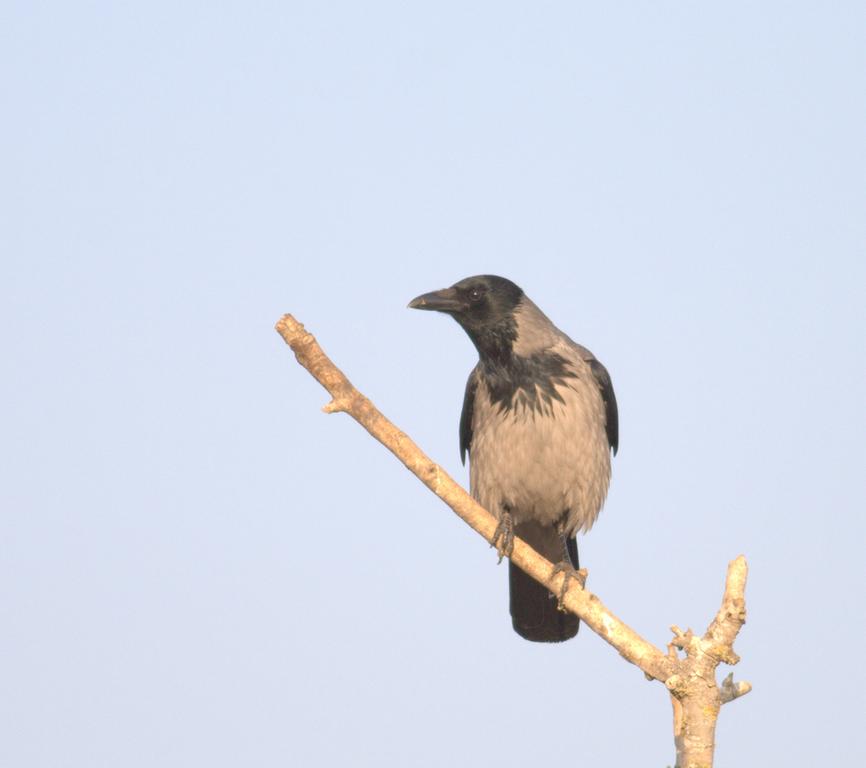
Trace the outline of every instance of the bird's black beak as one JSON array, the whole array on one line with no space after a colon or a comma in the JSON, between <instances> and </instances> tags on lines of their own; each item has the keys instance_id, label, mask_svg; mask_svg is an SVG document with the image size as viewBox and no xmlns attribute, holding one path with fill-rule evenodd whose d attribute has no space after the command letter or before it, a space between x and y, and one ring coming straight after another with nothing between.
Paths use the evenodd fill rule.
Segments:
<instances>
[{"instance_id":1,"label":"bird's black beak","mask_svg":"<svg viewBox=\"0 0 866 768\"><path fill-rule=\"evenodd\" d=\"M455 288L447 288L442 290L428 293L419 296L414 299L408 304L408 308L454 313L462 311L466 309L466 305L459 297Z\"/></svg>"}]
</instances>

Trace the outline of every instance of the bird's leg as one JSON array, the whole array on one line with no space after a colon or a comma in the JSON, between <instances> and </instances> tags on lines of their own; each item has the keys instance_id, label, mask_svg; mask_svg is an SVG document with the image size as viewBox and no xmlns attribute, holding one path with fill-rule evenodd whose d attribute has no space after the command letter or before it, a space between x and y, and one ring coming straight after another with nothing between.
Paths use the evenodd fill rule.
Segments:
<instances>
[{"instance_id":1,"label":"bird's leg","mask_svg":"<svg viewBox=\"0 0 866 768\"><path fill-rule=\"evenodd\" d=\"M563 578L557 599L557 609L564 612L567 610L564 606L564 599L569 587L569 582L573 578L584 588L588 572L584 569L575 570L568 548L568 538L565 533L564 528L564 522L557 523L557 531L562 544L562 559L554 565L551 576L554 577L558 574L563 574Z\"/></svg>"},{"instance_id":2,"label":"bird's leg","mask_svg":"<svg viewBox=\"0 0 866 768\"><path fill-rule=\"evenodd\" d=\"M512 553L514 544L514 532L513 519L508 507L503 506L493 537L491 546L496 547L499 557L499 564L505 556L510 558Z\"/></svg>"}]
</instances>

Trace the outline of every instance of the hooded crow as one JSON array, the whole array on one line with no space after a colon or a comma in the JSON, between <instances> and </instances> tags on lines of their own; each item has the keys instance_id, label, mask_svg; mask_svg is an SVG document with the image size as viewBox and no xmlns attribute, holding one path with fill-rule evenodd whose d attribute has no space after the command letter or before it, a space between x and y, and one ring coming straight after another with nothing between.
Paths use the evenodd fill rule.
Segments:
<instances>
[{"instance_id":1,"label":"hooded crow","mask_svg":"<svg viewBox=\"0 0 866 768\"><path fill-rule=\"evenodd\" d=\"M477 348L480 360L468 377L459 428L461 459L470 458L470 487L472 496L499 520L495 541L501 557L509 555L516 534L568 575L579 567L575 533L588 531L599 514L609 486L611 457L618 449L618 412L609 372L591 353L558 329L515 283L496 275L468 277L449 288L413 298L408 307L448 313L459 323ZM580 624L576 616L558 609L557 597L509 562L510 608L514 630L529 641L558 642L574 637Z\"/></svg>"}]
</instances>

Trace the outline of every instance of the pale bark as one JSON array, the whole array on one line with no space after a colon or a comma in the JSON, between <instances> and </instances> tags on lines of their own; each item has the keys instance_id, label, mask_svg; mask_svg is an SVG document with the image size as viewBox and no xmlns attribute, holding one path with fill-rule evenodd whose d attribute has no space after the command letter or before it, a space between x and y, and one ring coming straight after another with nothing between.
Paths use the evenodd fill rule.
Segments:
<instances>
[{"instance_id":1,"label":"pale bark","mask_svg":"<svg viewBox=\"0 0 866 768\"><path fill-rule=\"evenodd\" d=\"M749 683L734 683L730 674L719 688L714 672L720 662L735 664L739 660L731 646L745 619L744 591L747 571L745 559L742 555L729 564L722 606L702 637L672 627L674 637L666 653L647 641L613 614L598 598L574 579L570 579L563 600L564 607L578 616L593 631L644 672L647 678L662 681L670 692L674 710L677 768L704 768L712 765L716 719L721 705L749 692ZM299 363L311 373L333 398L323 409L328 413L345 412L357 421L466 522L491 544L497 523L496 519L476 502L442 468L423 453L413 441L386 418L376 408L327 357L313 336L290 315L283 315L275 328L294 352ZM516 536L511 561L557 595L565 575L554 572L553 565ZM677 648L685 651L685 659L678 656Z\"/></svg>"}]
</instances>

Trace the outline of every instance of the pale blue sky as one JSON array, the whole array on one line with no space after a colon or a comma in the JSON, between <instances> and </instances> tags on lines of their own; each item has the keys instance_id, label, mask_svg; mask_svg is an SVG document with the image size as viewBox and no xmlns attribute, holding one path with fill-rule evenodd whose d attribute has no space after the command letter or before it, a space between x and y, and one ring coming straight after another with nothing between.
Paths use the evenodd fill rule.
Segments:
<instances>
[{"instance_id":1,"label":"pale blue sky","mask_svg":"<svg viewBox=\"0 0 866 768\"><path fill-rule=\"evenodd\" d=\"M461 482L456 420L474 349L453 321L405 309L411 297L481 271L507 275L610 369L620 404L621 442L607 506L580 550L593 590L648 639L663 645L671 623L703 629L719 604L726 562L742 551L750 560L749 619L736 646L754 693L722 710L717 765L862 765L863 666L855 652L866 633L863 605L866 270L866 7L861 3L191 3L11 2L0 10L0 340L5 365L0 387L0 764L17 768L196 766L666 765L673 755L668 697L587 630L560 648L527 644L509 630L505 568L485 545L347 417L321 414L326 395L295 362L271 326L284 311L294 312L356 384Z\"/></svg>"}]
</instances>

